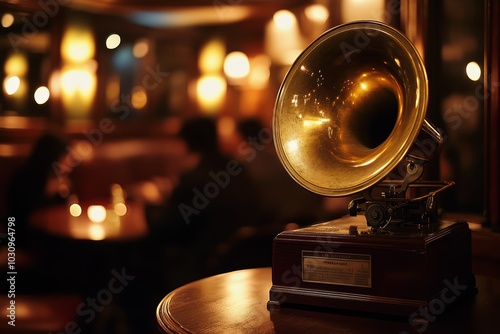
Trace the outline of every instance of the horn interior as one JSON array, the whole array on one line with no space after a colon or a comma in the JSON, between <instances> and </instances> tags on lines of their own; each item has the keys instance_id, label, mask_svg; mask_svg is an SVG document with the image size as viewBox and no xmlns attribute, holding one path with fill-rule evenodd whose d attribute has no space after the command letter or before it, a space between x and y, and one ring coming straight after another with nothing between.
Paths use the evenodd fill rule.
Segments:
<instances>
[{"instance_id":1,"label":"horn interior","mask_svg":"<svg viewBox=\"0 0 500 334\"><path fill-rule=\"evenodd\" d=\"M379 182L404 158L418 135L425 119L428 97L428 85L424 64L413 44L398 31L382 23L366 21L349 23L329 30L308 46L296 60L285 77L277 97L273 119L273 129L276 147L280 160L290 175L306 189L325 196L345 196L361 191Z\"/></svg>"}]
</instances>

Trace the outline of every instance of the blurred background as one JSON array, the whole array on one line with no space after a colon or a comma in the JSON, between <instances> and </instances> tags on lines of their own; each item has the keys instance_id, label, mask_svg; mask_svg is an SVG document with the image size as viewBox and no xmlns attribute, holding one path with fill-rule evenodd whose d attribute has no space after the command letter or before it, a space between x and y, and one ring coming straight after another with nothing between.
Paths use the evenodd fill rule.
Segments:
<instances>
[{"instance_id":1,"label":"blurred background","mask_svg":"<svg viewBox=\"0 0 500 334\"><path fill-rule=\"evenodd\" d=\"M402 31L415 45L424 59L429 77L430 97L427 117L447 134L442 154L427 170L429 179L454 180L457 186L441 200L444 214L469 220L479 242L474 243L478 270L490 270L500 256L497 245L498 215L498 49L498 6L494 1L456 0L425 1L413 0L217 0L211 1L103 0L3 0L0 4L0 208L2 223L2 272L8 273L7 239L8 217L15 217L17 282L19 322L35 316L42 331L56 331L71 321L88 333L143 333L155 331L154 311L160 299L175 287L201 277L235 269L271 265L270 245L277 232L346 215L349 198L324 198L301 189L284 171L275 153L272 138L272 118L275 99L286 72L303 49L326 30L343 23L359 20L382 21ZM193 119L209 119L213 124L221 161L209 163L202 179L192 173L203 164L205 154L192 148L181 130ZM225 237L219 239L189 223L221 198L227 186L235 189L209 220L223 212ZM197 132L196 141L205 143L211 135ZM240 217L254 217L252 222L242 224ZM42 313L58 316L48 323ZM54 140L39 144L48 134ZM238 184L246 174L250 182ZM173 207L178 217L168 216ZM241 209L229 210L242 202Z\"/></svg>"}]
</instances>

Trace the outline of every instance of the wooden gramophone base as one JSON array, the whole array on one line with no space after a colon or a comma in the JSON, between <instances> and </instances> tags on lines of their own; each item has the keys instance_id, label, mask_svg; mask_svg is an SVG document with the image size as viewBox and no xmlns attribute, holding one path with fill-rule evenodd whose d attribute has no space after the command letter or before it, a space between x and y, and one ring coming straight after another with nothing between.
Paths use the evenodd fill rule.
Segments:
<instances>
[{"instance_id":1,"label":"wooden gramophone base","mask_svg":"<svg viewBox=\"0 0 500 334\"><path fill-rule=\"evenodd\" d=\"M471 236L467 221L440 221L424 227L419 227L414 225L390 227L383 233L371 233L367 227L365 218L361 216L349 217L296 230L282 232L274 239L273 252L272 285L267 309L273 309L290 305L313 306L405 316L427 309L436 312L443 312L447 306L469 293L476 290L475 280L471 266Z\"/></svg>"}]
</instances>

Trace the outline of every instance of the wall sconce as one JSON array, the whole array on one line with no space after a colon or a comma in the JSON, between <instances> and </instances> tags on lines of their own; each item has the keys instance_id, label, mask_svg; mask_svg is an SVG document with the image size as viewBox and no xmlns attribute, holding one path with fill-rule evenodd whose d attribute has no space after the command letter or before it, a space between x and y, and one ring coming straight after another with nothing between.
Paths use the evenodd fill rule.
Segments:
<instances>
[{"instance_id":1,"label":"wall sconce","mask_svg":"<svg viewBox=\"0 0 500 334\"><path fill-rule=\"evenodd\" d=\"M28 71L28 58L22 53L12 53L7 59L4 65L4 71L6 75L3 81L3 89L8 98L11 99L18 108L22 109L26 102L26 98L28 90L28 83L26 79L26 75Z\"/></svg>"},{"instance_id":2,"label":"wall sconce","mask_svg":"<svg viewBox=\"0 0 500 334\"><path fill-rule=\"evenodd\" d=\"M227 87L225 79L220 75L204 75L197 80L196 87L196 96L200 107L204 112L209 114L213 114L219 111L223 104L226 94Z\"/></svg>"},{"instance_id":3,"label":"wall sconce","mask_svg":"<svg viewBox=\"0 0 500 334\"><path fill-rule=\"evenodd\" d=\"M236 51L228 54L225 58L223 68L229 84L240 85L244 84L245 80L248 76L250 72L250 63L248 58L246 54L242 52Z\"/></svg>"},{"instance_id":4,"label":"wall sconce","mask_svg":"<svg viewBox=\"0 0 500 334\"><path fill-rule=\"evenodd\" d=\"M280 10L273 15L273 19L267 24L265 31L265 48L266 52L271 58L273 62L279 65L291 65L296 58L304 48L304 44L295 15L291 12L287 10Z\"/></svg>"},{"instance_id":5,"label":"wall sconce","mask_svg":"<svg viewBox=\"0 0 500 334\"><path fill-rule=\"evenodd\" d=\"M481 77L481 68L477 62L469 62L466 67L466 73L468 78L472 81L478 81Z\"/></svg>"},{"instance_id":6,"label":"wall sconce","mask_svg":"<svg viewBox=\"0 0 500 334\"><path fill-rule=\"evenodd\" d=\"M207 42L202 48L201 48L198 61L198 65L199 69L202 74L220 74L223 68L224 59L226 54L226 50L224 42L220 38L215 38Z\"/></svg>"},{"instance_id":7,"label":"wall sconce","mask_svg":"<svg viewBox=\"0 0 500 334\"><path fill-rule=\"evenodd\" d=\"M83 118L88 117L93 103L97 84L96 77L97 62L93 59L95 51L95 43L93 35L89 27L82 23L76 23L67 28L63 36L61 44L61 53L63 61L63 65L60 76L60 86L61 98L63 105L69 116L76 118Z\"/></svg>"}]
</instances>

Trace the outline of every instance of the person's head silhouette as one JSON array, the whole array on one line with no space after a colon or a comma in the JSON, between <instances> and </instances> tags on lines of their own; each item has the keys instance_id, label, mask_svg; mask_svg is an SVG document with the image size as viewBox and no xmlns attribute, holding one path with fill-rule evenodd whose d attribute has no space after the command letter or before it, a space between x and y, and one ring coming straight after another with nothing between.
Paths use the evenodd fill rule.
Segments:
<instances>
[{"instance_id":1,"label":"person's head silhouette","mask_svg":"<svg viewBox=\"0 0 500 334\"><path fill-rule=\"evenodd\" d=\"M184 124L180 132L180 137L184 140L191 151L204 154L207 153L214 153L218 151L218 141L216 124L213 119L204 117L187 120Z\"/></svg>"}]
</instances>

